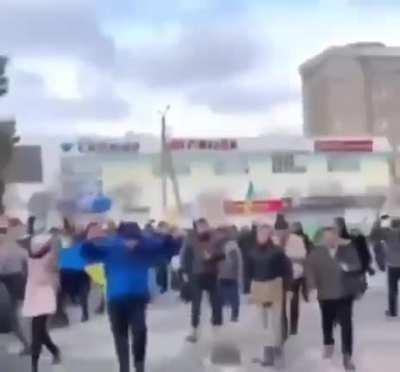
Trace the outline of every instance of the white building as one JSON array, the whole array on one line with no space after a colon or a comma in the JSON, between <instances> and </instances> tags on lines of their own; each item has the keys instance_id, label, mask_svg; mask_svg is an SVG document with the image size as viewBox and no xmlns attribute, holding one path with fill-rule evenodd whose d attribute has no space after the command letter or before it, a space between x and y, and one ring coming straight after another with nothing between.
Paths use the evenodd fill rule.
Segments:
<instances>
[{"instance_id":1,"label":"white building","mask_svg":"<svg viewBox=\"0 0 400 372\"><path fill-rule=\"evenodd\" d=\"M225 140L173 139L172 153L182 200L189 214L196 213L196 204L200 196L206 194L228 201L245 201L251 184L253 200L274 201L289 197L292 209L303 202L313 200L318 204L323 199L335 203L333 199L376 197L384 195L390 180L387 159L389 148L386 140L379 138L371 139L319 140L288 136L265 136L256 138L242 138ZM64 145L61 156L61 177L65 195L70 196L102 188L107 194L124 196L132 211L141 211L143 220L149 217L163 218L162 212L159 143L157 137L136 137L109 140L105 139L81 140ZM170 184L168 193L169 205L173 208L175 198Z\"/></svg>"}]
</instances>

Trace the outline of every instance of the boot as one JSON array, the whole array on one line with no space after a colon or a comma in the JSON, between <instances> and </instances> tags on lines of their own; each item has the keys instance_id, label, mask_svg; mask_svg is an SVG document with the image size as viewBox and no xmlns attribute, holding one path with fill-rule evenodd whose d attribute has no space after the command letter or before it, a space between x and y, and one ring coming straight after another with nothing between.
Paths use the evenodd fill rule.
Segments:
<instances>
[{"instance_id":1,"label":"boot","mask_svg":"<svg viewBox=\"0 0 400 372\"><path fill-rule=\"evenodd\" d=\"M198 328L193 328L192 333L186 337L186 341L190 343L197 343L199 338L199 333Z\"/></svg>"},{"instance_id":2,"label":"boot","mask_svg":"<svg viewBox=\"0 0 400 372\"><path fill-rule=\"evenodd\" d=\"M145 367L144 362L140 362L142 363L135 363L135 372L145 372Z\"/></svg>"},{"instance_id":3,"label":"boot","mask_svg":"<svg viewBox=\"0 0 400 372\"><path fill-rule=\"evenodd\" d=\"M53 356L52 364L55 365L60 365L62 363L62 359L60 351L57 351Z\"/></svg>"},{"instance_id":4,"label":"boot","mask_svg":"<svg viewBox=\"0 0 400 372\"><path fill-rule=\"evenodd\" d=\"M31 350L29 346L24 346L22 350L19 352L19 356L21 357L30 356L31 354Z\"/></svg>"},{"instance_id":5,"label":"boot","mask_svg":"<svg viewBox=\"0 0 400 372\"><path fill-rule=\"evenodd\" d=\"M355 371L356 369L355 365L352 360L352 357L349 355L344 355L343 360L343 364L346 372L347 371Z\"/></svg>"},{"instance_id":6,"label":"boot","mask_svg":"<svg viewBox=\"0 0 400 372\"><path fill-rule=\"evenodd\" d=\"M274 348L272 347L264 347L264 349L263 358L257 358L253 359L253 363L258 364L264 367L273 367L274 365Z\"/></svg>"},{"instance_id":7,"label":"boot","mask_svg":"<svg viewBox=\"0 0 400 372\"><path fill-rule=\"evenodd\" d=\"M275 365L276 369L281 370L285 369L285 361L283 347L276 347L274 349Z\"/></svg>"},{"instance_id":8,"label":"boot","mask_svg":"<svg viewBox=\"0 0 400 372\"><path fill-rule=\"evenodd\" d=\"M324 345L323 358L324 359L332 359L334 352L334 345L326 345L325 347Z\"/></svg>"}]
</instances>

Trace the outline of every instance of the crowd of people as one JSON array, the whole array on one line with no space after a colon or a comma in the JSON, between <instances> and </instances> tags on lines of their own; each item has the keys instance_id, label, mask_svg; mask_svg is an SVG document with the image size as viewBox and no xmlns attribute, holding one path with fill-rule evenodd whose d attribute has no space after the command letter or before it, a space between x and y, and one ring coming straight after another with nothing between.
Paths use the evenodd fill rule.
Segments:
<instances>
[{"instance_id":1,"label":"crowd of people","mask_svg":"<svg viewBox=\"0 0 400 372\"><path fill-rule=\"evenodd\" d=\"M160 293L166 293L170 288L179 291L182 300L190 304L190 332L185 340L195 345L201 338L201 313L204 293L208 295L213 330L217 335L224 323L223 307L230 308L230 322L240 322L241 300L245 294L251 303L259 309L260 325L264 333L264 342L261 355L253 361L265 367L284 368L284 347L287 339L298 334L301 317L300 306L302 302L318 301L320 306L323 346L323 358L332 359L335 350L334 326L340 326L344 369L351 372L356 369L353 360L353 302L361 298L368 288L368 275L375 275L372 251L379 269L388 271L388 309L386 315L391 318L398 316L398 283L400 279L400 222L385 215L377 221L367 238L357 229L348 232L344 218L338 218L329 226L322 228L317 240L310 239L299 222L289 224L284 215L277 215L275 224L255 223L240 230L234 226L212 226L203 218L194 221L192 229L183 230L163 222L150 221L143 229L136 222L106 223L91 222L86 227L65 219L62 227L53 227L48 231L35 231L35 217L30 217L26 226L17 219L3 217L0 221L0 281L8 291L10 307L10 323L13 331L22 344L21 355L31 355L32 372L39 372L39 360L43 345L53 356L53 364L62 363L61 348L52 341L48 326L66 326L69 322L66 306L68 300L81 305L83 323L89 321L88 297L94 284L86 268L100 263L104 269L105 282L101 289L102 296L96 312L103 313L107 308L120 372L129 372L132 363L136 372L145 372L146 352L148 336L146 318L147 304L152 300L148 274L154 272ZM31 318L32 332L30 342L22 330L18 309L22 300L22 316Z\"/></svg>"}]
</instances>

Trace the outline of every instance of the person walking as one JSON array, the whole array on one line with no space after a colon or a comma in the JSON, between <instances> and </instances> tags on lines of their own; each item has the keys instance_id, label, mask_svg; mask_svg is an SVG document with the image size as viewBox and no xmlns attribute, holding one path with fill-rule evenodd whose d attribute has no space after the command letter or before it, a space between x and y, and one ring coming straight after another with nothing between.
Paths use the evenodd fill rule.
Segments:
<instances>
[{"instance_id":1,"label":"person walking","mask_svg":"<svg viewBox=\"0 0 400 372\"><path fill-rule=\"evenodd\" d=\"M304 231L304 230L303 226L301 222L294 222L291 227L291 232L296 235L300 236L303 240L305 248L306 248L307 254L310 254L313 248L314 248L314 244L313 243L309 237Z\"/></svg>"},{"instance_id":2,"label":"person walking","mask_svg":"<svg viewBox=\"0 0 400 372\"><path fill-rule=\"evenodd\" d=\"M245 226L240 231L238 239L238 243L240 248L243 261L243 293L247 295L250 293L251 282L252 272L251 273L252 268L250 254L251 251L254 247L256 243L257 227L253 223L251 227Z\"/></svg>"},{"instance_id":3,"label":"person walking","mask_svg":"<svg viewBox=\"0 0 400 372\"><path fill-rule=\"evenodd\" d=\"M120 223L117 234L106 236L101 226L97 225L92 226L88 234L88 240L82 244L81 253L83 257L93 263L104 263L107 282L107 296L109 317L119 364L119 372L130 372L129 335L131 331L133 340L132 350L134 359L135 372L144 372L147 342L146 310L149 297L148 272L150 268L163 260L176 254L180 245L179 239L169 236L158 236L143 235L139 226L133 222Z\"/></svg>"},{"instance_id":4,"label":"person walking","mask_svg":"<svg viewBox=\"0 0 400 372\"><path fill-rule=\"evenodd\" d=\"M57 302L58 306L57 315L67 324L69 324L69 320L65 310L65 301L68 296L75 302L77 301L81 307L81 322L87 322L89 319L89 306L88 301L91 285L91 281L89 276L86 271L87 261L80 255L81 245L85 238L87 231L80 234L73 234L70 236L71 241L69 245L60 250L59 257L60 279L60 288Z\"/></svg>"},{"instance_id":5,"label":"person walking","mask_svg":"<svg viewBox=\"0 0 400 372\"><path fill-rule=\"evenodd\" d=\"M291 288L292 274L293 274L291 261L288 257L283 249L275 244L273 240L274 229L270 225L263 224L257 227L257 231L256 244L253 248L250 255L252 268L251 297L252 302L259 306L263 327L266 333L266 343L264 347L262 358L253 360L257 363L265 367L274 366L278 368L283 368L283 351L284 345L287 335L285 324L285 301L286 291Z\"/></svg>"},{"instance_id":6,"label":"person walking","mask_svg":"<svg viewBox=\"0 0 400 372\"><path fill-rule=\"evenodd\" d=\"M275 225L275 234L277 238L277 245L283 248L287 256L291 259L293 266L293 279L291 291L293 295L290 302L290 317L289 326L291 335L297 335L298 329L300 310L300 294L305 280L304 275L304 265L307 253L303 238L290 232L289 225L284 216L278 214Z\"/></svg>"},{"instance_id":7,"label":"person walking","mask_svg":"<svg viewBox=\"0 0 400 372\"><path fill-rule=\"evenodd\" d=\"M17 239L25 233L24 227L20 221L12 219L5 218L1 220L0 233L0 281L4 286L7 292L10 306L10 324L12 330L22 345L22 349L19 354L22 356L30 354L30 345L28 340L22 329L18 314L20 304L24 297L27 263L28 256L26 251L17 244Z\"/></svg>"},{"instance_id":8,"label":"person walking","mask_svg":"<svg viewBox=\"0 0 400 372\"><path fill-rule=\"evenodd\" d=\"M33 237L28 241L27 246L29 252L28 269L28 274L22 313L26 317L31 318L32 337L31 352L31 368L32 372L39 372L39 360L43 345L49 350L53 357L53 364L61 364L61 356L59 347L53 342L49 334L47 324L49 316L55 313L56 309L56 298L59 279L57 260L57 241L52 234L42 234Z\"/></svg>"},{"instance_id":9,"label":"person walking","mask_svg":"<svg viewBox=\"0 0 400 372\"><path fill-rule=\"evenodd\" d=\"M362 293L363 289L361 265L357 251L350 241L343 241L339 236L337 229L329 227L324 229L323 240L323 246L315 248L307 259L306 266L306 274L308 286L310 293L310 299L319 299L322 321L322 328L324 344L324 351L323 356L326 360L332 358L334 351L334 326L337 322L341 327L343 364L346 371L355 371L355 366L352 359L353 351L353 307L354 299Z\"/></svg>"},{"instance_id":10,"label":"person walking","mask_svg":"<svg viewBox=\"0 0 400 372\"><path fill-rule=\"evenodd\" d=\"M385 258L387 269L388 297L388 308L385 315L389 318L396 318L398 315L398 298L400 275L400 224L395 220L391 220L386 216L385 216L376 222L371 232L370 237L371 241L377 244L382 244L385 248Z\"/></svg>"},{"instance_id":11,"label":"person walking","mask_svg":"<svg viewBox=\"0 0 400 372\"><path fill-rule=\"evenodd\" d=\"M350 233L347 227L346 220L342 217L336 217L335 220L335 228L336 228L340 238L346 240L351 240L352 243L358 254L361 263L364 282L365 292L368 286L367 279L367 274L374 276L375 272L371 265L372 265L372 258L371 253L369 249L366 237L356 228L352 229Z\"/></svg>"},{"instance_id":12,"label":"person walking","mask_svg":"<svg viewBox=\"0 0 400 372\"><path fill-rule=\"evenodd\" d=\"M233 230L224 228L219 229L221 236L221 241L223 252L225 259L221 261L219 268L219 282L221 293L222 303L223 307L229 305L231 309L231 322L238 322L240 309L240 282L242 279L243 264L240 250L236 240L235 239L236 235Z\"/></svg>"},{"instance_id":13,"label":"person walking","mask_svg":"<svg viewBox=\"0 0 400 372\"><path fill-rule=\"evenodd\" d=\"M207 219L199 219L195 224L195 230L191 241L185 245L181 257L182 260L181 265L185 281L190 283L191 293L191 320L192 332L186 339L188 342L195 343L199 340L199 330L203 293L207 291L212 313L212 324L216 331L223 323L221 294L218 279L219 271L219 263L226 258L221 245L217 241L214 233L208 223Z\"/></svg>"}]
</instances>

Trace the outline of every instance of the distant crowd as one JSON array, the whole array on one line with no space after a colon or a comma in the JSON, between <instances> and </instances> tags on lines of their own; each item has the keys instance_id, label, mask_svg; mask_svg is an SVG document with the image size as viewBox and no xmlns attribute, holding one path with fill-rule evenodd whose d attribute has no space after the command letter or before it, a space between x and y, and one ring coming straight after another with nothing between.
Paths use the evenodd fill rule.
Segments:
<instances>
[{"instance_id":1,"label":"distant crowd","mask_svg":"<svg viewBox=\"0 0 400 372\"><path fill-rule=\"evenodd\" d=\"M54 364L62 363L61 349L52 341L48 326L68 326L69 322L66 307L71 302L80 305L82 311L81 320L86 323L90 319L89 296L92 288L97 286L101 295L95 313L108 311L120 372L130 372L130 333L132 338L133 365L136 372L144 372L148 335L146 318L147 306L156 292L162 294L170 290L177 291L182 301L190 304L190 332L185 340L195 345L201 337L200 325L203 294L207 294L212 315L211 321L216 341L224 323L223 307L230 308L230 322L240 322L241 300L247 294L251 303L260 310L260 326L265 335L261 355L253 361L265 367L285 368L285 341L300 332L300 303L318 301L320 306L323 344L323 358L330 359L335 353L334 326L341 326L343 365L346 371L356 370L353 360L353 303L363 297L368 288L368 276L375 275L375 269L388 272L388 305L386 316L390 319L398 316L398 283L400 279L400 221L384 215L377 220L369 236L365 236L357 229L348 230L345 220L338 216L330 226L322 227L314 239L309 238L300 222L289 223L283 215L277 215L275 224L257 223L239 229L235 226L213 226L204 218L194 221L191 229L184 230L164 222L151 221L142 228L135 222L92 222L85 226L65 218L63 226L53 227L47 231L35 231L35 217L30 217L26 224L17 219L4 216L0 217L0 283L7 291L10 310L9 318L12 330L22 343L21 355L30 355L32 372L39 372L39 360L43 345L52 353ZM18 314L21 301L23 316L32 319L32 333L30 341L23 332Z\"/></svg>"}]
</instances>

